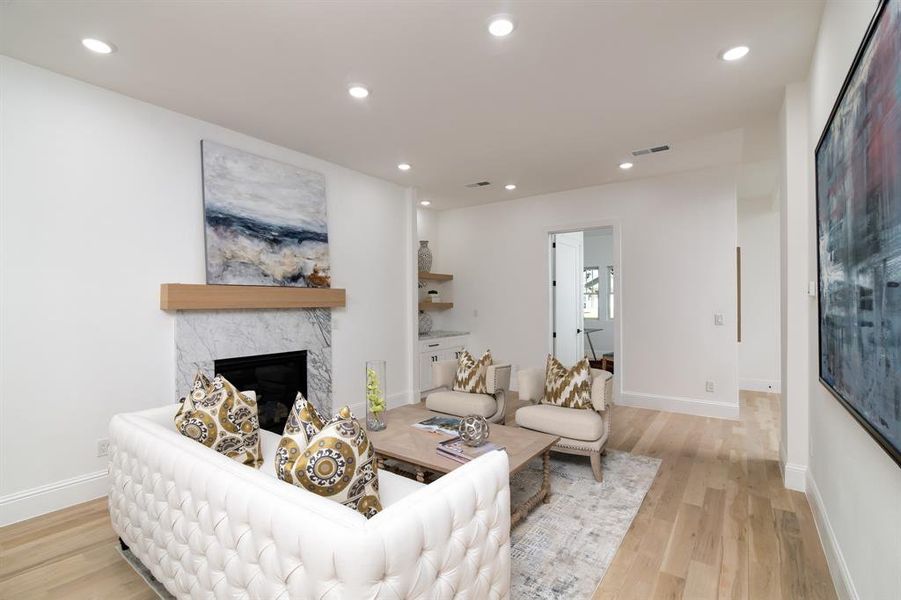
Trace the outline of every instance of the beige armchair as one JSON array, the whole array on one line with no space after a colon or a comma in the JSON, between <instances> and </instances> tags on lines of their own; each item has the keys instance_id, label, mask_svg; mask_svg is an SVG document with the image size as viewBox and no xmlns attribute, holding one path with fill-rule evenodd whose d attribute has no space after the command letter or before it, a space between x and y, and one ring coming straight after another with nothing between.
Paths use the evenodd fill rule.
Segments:
<instances>
[{"instance_id":1,"label":"beige armchair","mask_svg":"<svg viewBox=\"0 0 901 600\"><path fill-rule=\"evenodd\" d=\"M612 374L604 370L591 369L592 379L591 393L592 409L577 409L539 403L545 393L545 370L541 368L523 369L518 372L519 398L534 403L530 406L526 406L517 410L515 419L517 426L561 437L551 449L553 451L590 457L592 470L597 481L602 481L601 455L604 453L610 430L610 417L612 401Z\"/></svg>"},{"instance_id":2,"label":"beige armchair","mask_svg":"<svg viewBox=\"0 0 901 600\"><path fill-rule=\"evenodd\" d=\"M491 365L487 368L486 377L487 394L478 394L453 391L453 384L457 366L457 360L436 361L432 366L432 381L435 386L446 389L430 393L426 399L426 407L430 410L462 417L473 414L479 415L494 423L503 423L505 418L506 398L506 391L509 387L512 367L508 364Z\"/></svg>"}]
</instances>

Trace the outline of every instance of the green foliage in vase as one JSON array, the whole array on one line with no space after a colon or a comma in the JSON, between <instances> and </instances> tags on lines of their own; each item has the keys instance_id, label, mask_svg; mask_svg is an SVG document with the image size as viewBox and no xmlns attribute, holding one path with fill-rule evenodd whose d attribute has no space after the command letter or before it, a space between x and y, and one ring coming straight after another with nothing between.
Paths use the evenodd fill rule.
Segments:
<instances>
[{"instance_id":1,"label":"green foliage in vase","mask_svg":"<svg viewBox=\"0 0 901 600\"><path fill-rule=\"evenodd\" d=\"M385 410L386 406L384 397L382 393L378 375L374 369L368 368L367 373L366 392L367 400L370 412L375 413L379 413Z\"/></svg>"}]
</instances>

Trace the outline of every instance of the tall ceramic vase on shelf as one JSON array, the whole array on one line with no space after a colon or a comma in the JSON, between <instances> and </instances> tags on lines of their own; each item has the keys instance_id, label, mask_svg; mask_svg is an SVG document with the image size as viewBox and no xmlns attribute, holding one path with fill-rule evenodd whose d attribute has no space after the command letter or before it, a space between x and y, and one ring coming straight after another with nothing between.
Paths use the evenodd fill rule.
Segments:
<instances>
[{"instance_id":1,"label":"tall ceramic vase on shelf","mask_svg":"<svg viewBox=\"0 0 901 600\"><path fill-rule=\"evenodd\" d=\"M387 407L386 400L386 361L367 361L365 377L366 411L367 415L366 419L367 427L370 431L380 431L386 429L386 424L383 415Z\"/></svg>"},{"instance_id":2,"label":"tall ceramic vase on shelf","mask_svg":"<svg viewBox=\"0 0 901 600\"><path fill-rule=\"evenodd\" d=\"M418 242L421 243L417 253L418 263L418 270L421 272L430 272L432 266L433 258L431 250L428 245L430 243L426 240Z\"/></svg>"}]
</instances>

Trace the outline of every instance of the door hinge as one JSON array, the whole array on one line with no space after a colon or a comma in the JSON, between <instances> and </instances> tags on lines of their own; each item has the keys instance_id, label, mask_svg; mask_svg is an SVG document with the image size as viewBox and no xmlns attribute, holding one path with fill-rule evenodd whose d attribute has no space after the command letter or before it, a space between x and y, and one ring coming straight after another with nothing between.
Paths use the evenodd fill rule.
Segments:
<instances>
[{"instance_id":1,"label":"door hinge","mask_svg":"<svg viewBox=\"0 0 901 600\"><path fill-rule=\"evenodd\" d=\"M556 242L552 242L552 248L556 248Z\"/></svg>"},{"instance_id":2,"label":"door hinge","mask_svg":"<svg viewBox=\"0 0 901 600\"><path fill-rule=\"evenodd\" d=\"M553 338L556 338L557 337L557 333L555 332L553 332L552 335Z\"/></svg>"},{"instance_id":3,"label":"door hinge","mask_svg":"<svg viewBox=\"0 0 901 600\"><path fill-rule=\"evenodd\" d=\"M556 280L553 280L552 282L552 286L555 287L556 287L556 282L557 284Z\"/></svg>"}]
</instances>

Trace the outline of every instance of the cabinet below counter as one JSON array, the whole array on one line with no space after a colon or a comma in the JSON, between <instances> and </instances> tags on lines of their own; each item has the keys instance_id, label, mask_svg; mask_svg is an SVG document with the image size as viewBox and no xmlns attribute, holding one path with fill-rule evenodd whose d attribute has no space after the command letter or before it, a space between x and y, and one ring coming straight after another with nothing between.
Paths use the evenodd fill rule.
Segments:
<instances>
[{"instance_id":1,"label":"cabinet below counter","mask_svg":"<svg viewBox=\"0 0 901 600\"><path fill-rule=\"evenodd\" d=\"M420 390L423 394L435 388L432 383L432 363L447 360L456 360L468 344L468 332L447 332L435 331L419 337L419 360Z\"/></svg>"}]
</instances>

